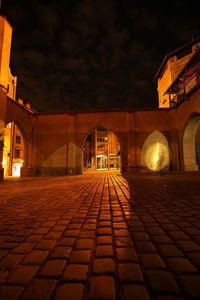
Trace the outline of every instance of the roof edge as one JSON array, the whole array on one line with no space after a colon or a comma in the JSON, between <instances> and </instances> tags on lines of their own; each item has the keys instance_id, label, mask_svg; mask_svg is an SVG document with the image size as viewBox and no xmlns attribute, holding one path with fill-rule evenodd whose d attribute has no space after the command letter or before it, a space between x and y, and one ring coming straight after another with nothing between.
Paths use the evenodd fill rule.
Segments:
<instances>
[{"instance_id":1,"label":"roof edge","mask_svg":"<svg viewBox=\"0 0 200 300\"><path fill-rule=\"evenodd\" d=\"M200 35L198 38L194 39L191 41L172 51L165 55L163 60L159 68L158 69L154 78L154 81L156 81L163 68L165 65L166 61L173 56L178 52L183 49L191 45L193 45L198 42L200 42Z\"/></svg>"}]
</instances>

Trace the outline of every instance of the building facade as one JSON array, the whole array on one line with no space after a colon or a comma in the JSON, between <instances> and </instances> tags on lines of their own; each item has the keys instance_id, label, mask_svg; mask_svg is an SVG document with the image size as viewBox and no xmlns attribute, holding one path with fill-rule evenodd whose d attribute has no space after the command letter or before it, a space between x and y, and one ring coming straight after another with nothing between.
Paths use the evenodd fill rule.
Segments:
<instances>
[{"instance_id":1,"label":"building facade","mask_svg":"<svg viewBox=\"0 0 200 300\"><path fill-rule=\"evenodd\" d=\"M198 171L200 163L200 95L199 82L200 50L199 52L200 38L178 49L166 56L156 75L159 100L159 105L158 109L90 111L86 112L72 111L56 113L39 113L31 109L30 105L16 98L16 77L12 76L10 70L10 56L12 32L12 28L5 17L0 16L0 150L0 176L2 180L6 172L3 167L5 164L6 128L9 123L15 124L23 142L23 157L21 157L21 176L62 175L80 174L89 167L94 156L94 170L98 169L98 165L108 167L108 160L114 160L120 153L120 167L122 171ZM117 139L113 142L121 152L112 150L109 157L107 148L113 147L109 142L104 143L106 137L98 136L104 139L97 141L98 135L90 138L96 140L94 149L89 154L85 155L85 149L90 146L85 143L92 132L97 132L100 127ZM104 153L97 153L101 149L105 149ZM16 138L12 147L16 148ZM101 146L98 151L98 142Z\"/></svg>"}]
</instances>

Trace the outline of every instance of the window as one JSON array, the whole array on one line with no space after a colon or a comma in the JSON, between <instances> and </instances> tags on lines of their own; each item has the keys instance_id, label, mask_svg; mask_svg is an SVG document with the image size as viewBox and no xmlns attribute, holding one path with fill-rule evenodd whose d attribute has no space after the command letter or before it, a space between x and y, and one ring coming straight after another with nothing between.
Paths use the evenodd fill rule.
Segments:
<instances>
[{"instance_id":1,"label":"window","mask_svg":"<svg viewBox=\"0 0 200 300\"><path fill-rule=\"evenodd\" d=\"M16 148L15 149L15 158L20 158L20 149Z\"/></svg>"},{"instance_id":2,"label":"window","mask_svg":"<svg viewBox=\"0 0 200 300\"><path fill-rule=\"evenodd\" d=\"M21 144L21 136L16 136L16 142L17 144Z\"/></svg>"}]
</instances>

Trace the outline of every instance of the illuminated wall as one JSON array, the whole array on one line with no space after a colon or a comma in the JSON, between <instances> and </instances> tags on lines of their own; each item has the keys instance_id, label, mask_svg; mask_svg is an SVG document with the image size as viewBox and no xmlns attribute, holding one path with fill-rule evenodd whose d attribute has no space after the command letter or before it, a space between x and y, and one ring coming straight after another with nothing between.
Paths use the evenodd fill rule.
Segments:
<instances>
[{"instance_id":1,"label":"illuminated wall","mask_svg":"<svg viewBox=\"0 0 200 300\"><path fill-rule=\"evenodd\" d=\"M167 139L164 136L164 135L157 131L155 131L149 135L144 144L142 150L142 164L145 169L152 171L168 170L169 168L169 160L170 162L169 155L169 151Z\"/></svg>"},{"instance_id":2,"label":"illuminated wall","mask_svg":"<svg viewBox=\"0 0 200 300\"><path fill-rule=\"evenodd\" d=\"M6 18L2 16L0 16L0 85L7 89L9 72L10 55L11 47L12 32L12 28Z\"/></svg>"},{"instance_id":3,"label":"illuminated wall","mask_svg":"<svg viewBox=\"0 0 200 300\"><path fill-rule=\"evenodd\" d=\"M159 107L162 108L166 108L170 106L169 103L169 96L168 94L164 95L165 92L170 86L182 70L186 64L190 59L200 44L198 41L197 43L192 46L191 47L191 52L183 51L183 54L181 55L176 50L174 54L169 54L169 56L163 66L158 78L157 79L157 87L159 102ZM184 51L184 46L183 49Z\"/></svg>"}]
</instances>

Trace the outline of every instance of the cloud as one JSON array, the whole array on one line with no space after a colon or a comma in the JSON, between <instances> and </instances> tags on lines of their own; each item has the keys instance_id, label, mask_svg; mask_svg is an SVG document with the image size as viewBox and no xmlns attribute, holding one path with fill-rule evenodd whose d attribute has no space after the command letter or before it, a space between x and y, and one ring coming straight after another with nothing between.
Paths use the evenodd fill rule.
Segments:
<instances>
[{"instance_id":1,"label":"cloud","mask_svg":"<svg viewBox=\"0 0 200 300\"><path fill-rule=\"evenodd\" d=\"M164 7L152 1L137 2L130 0L103 0L59 1L59 5L55 0L48 2L36 0L30 3L20 2L16 5L15 0L10 0L6 5L8 18L14 26L11 65L14 74L18 76L18 94L29 99L34 107L40 110L82 109L103 108L125 108L157 106L157 100L156 87L153 82L153 78L165 54L187 42L199 34L200 23L198 13L190 6L186 8L181 1L174 1L172 10L170 5Z\"/></svg>"}]
</instances>

